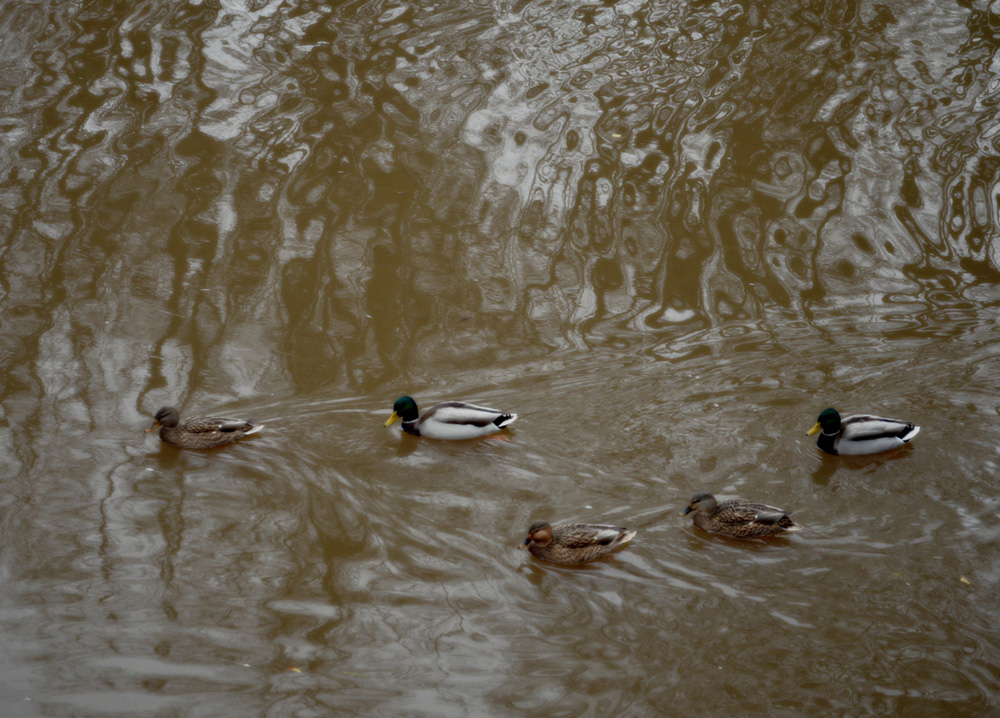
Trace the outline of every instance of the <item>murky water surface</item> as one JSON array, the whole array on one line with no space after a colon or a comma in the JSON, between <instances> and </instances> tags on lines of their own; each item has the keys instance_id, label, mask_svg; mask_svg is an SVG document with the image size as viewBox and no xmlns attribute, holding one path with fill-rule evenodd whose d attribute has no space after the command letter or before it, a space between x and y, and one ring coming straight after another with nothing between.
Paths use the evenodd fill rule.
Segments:
<instances>
[{"instance_id":1,"label":"murky water surface","mask_svg":"<svg viewBox=\"0 0 1000 718\"><path fill-rule=\"evenodd\" d=\"M0 711L5 716L330 716L995 715L1000 708L1000 485L997 315L1000 302L1000 10L984 2L478 2L76 1L0 1L0 413ZM446 398L473 400L521 414L506 440L448 443L414 439L382 426L396 397L407 392L425 405ZM701 489L789 508L807 531L770 543L740 543L697 531L676 514ZM608 521L639 530L632 548L578 569L543 564L515 548L534 519ZM910 447L874 458L825 457L804 434L824 406L896 416L924 427ZM141 432L162 404L265 421L261 435L223 451L178 451Z\"/></svg>"}]
</instances>

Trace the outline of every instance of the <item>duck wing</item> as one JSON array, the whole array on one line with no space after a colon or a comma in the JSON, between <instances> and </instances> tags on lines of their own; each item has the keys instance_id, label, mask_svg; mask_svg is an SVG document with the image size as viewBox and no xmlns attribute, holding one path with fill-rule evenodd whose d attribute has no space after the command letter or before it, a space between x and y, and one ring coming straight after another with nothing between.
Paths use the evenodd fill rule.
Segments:
<instances>
[{"instance_id":1,"label":"duck wing","mask_svg":"<svg viewBox=\"0 0 1000 718\"><path fill-rule=\"evenodd\" d=\"M256 425L249 420L225 418L221 417L197 417L188 420L180 427L183 431L194 434L241 431L247 433L254 433L264 426Z\"/></svg>"},{"instance_id":2,"label":"duck wing","mask_svg":"<svg viewBox=\"0 0 1000 718\"><path fill-rule=\"evenodd\" d=\"M517 415L507 414L495 409L457 401L450 401L437 404L429 408L420 418L420 423L431 421L446 424L471 425L478 427L484 427L495 423L501 427L515 419ZM507 419L502 423L497 421L501 419Z\"/></svg>"},{"instance_id":3,"label":"duck wing","mask_svg":"<svg viewBox=\"0 0 1000 718\"><path fill-rule=\"evenodd\" d=\"M841 424L841 439L849 441L868 441L886 438L898 438L905 441L915 436L919 429L914 424L897 420L869 415L854 415L843 420Z\"/></svg>"},{"instance_id":4,"label":"duck wing","mask_svg":"<svg viewBox=\"0 0 1000 718\"><path fill-rule=\"evenodd\" d=\"M596 545L609 546L630 540L636 533L625 528L608 525L582 524L569 524L555 528L554 535L559 544L568 548L584 548Z\"/></svg>"},{"instance_id":5,"label":"duck wing","mask_svg":"<svg viewBox=\"0 0 1000 718\"><path fill-rule=\"evenodd\" d=\"M736 524L783 525L783 520L790 524L792 523L787 512L779 508L758 503L742 500L733 500L720 503L716 515L721 523Z\"/></svg>"},{"instance_id":6,"label":"duck wing","mask_svg":"<svg viewBox=\"0 0 1000 718\"><path fill-rule=\"evenodd\" d=\"M756 523L763 525L777 525L783 518L787 518L787 514L780 511L762 511L757 513L753 520Z\"/></svg>"}]
</instances>

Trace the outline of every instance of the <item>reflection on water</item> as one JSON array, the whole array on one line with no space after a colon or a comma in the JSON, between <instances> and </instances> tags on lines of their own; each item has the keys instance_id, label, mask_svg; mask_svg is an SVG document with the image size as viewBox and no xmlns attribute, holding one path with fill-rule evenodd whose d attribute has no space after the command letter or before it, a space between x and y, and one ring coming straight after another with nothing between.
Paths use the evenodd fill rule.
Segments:
<instances>
[{"instance_id":1,"label":"reflection on water","mask_svg":"<svg viewBox=\"0 0 1000 718\"><path fill-rule=\"evenodd\" d=\"M991 714L998 704L997 598L996 308L999 303L996 12L978 4L515 3L127 2L111 5L38 1L0 4L0 203L1 440L4 714L463 715L743 713ZM507 439L445 446L381 428L395 397L408 392L424 404L449 397L508 407L522 417ZM698 489L787 506L809 530L787 541L751 546L702 535L675 516ZM575 570L539 564L514 549L533 519L610 521L640 529L634 547L613 559ZM859 460L821 456L804 434L824 406L904 416L925 428L907 451ZM269 426L251 441L213 453L176 452L139 431L160 404L250 415Z\"/></svg>"}]
</instances>

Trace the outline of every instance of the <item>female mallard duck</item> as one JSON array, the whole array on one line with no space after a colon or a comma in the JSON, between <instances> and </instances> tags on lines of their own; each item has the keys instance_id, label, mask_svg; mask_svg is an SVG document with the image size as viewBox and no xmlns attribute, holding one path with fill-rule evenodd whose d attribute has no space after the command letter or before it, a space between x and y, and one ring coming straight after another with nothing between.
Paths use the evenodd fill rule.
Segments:
<instances>
[{"instance_id":1,"label":"female mallard duck","mask_svg":"<svg viewBox=\"0 0 1000 718\"><path fill-rule=\"evenodd\" d=\"M415 401L410 396L403 396L395 401L392 414L385 424L386 428L401 418L403 430L416 436L423 436L434 439L453 440L471 439L496 433L512 423L518 418L516 414L508 414L495 409L475 405L463 402L449 401L436 404L420 415Z\"/></svg>"},{"instance_id":2,"label":"female mallard duck","mask_svg":"<svg viewBox=\"0 0 1000 718\"><path fill-rule=\"evenodd\" d=\"M614 526L577 523L562 524L552 527L548 522L535 522L530 526L528 536L518 548L527 548L535 556L551 562L563 564L578 564L587 562L614 552L629 542L636 535L636 531Z\"/></svg>"},{"instance_id":3,"label":"female mallard duck","mask_svg":"<svg viewBox=\"0 0 1000 718\"><path fill-rule=\"evenodd\" d=\"M902 446L918 434L920 427L907 422L867 415L853 415L842 420L836 409L828 408L821 412L814 427L807 432L808 437L822 431L817 443L818 448L829 454L862 455L878 453Z\"/></svg>"},{"instance_id":4,"label":"female mallard duck","mask_svg":"<svg viewBox=\"0 0 1000 718\"><path fill-rule=\"evenodd\" d=\"M693 497L681 516L694 512L693 524L706 531L740 539L749 539L801 530L802 526L798 525L782 509L737 498L719 503L711 493L701 492Z\"/></svg>"},{"instance_id":5,"label":"female mallard duck","mask_svg":"<svg viewBox=\"0 0 1000 718\"><path fill-rule=\"evenodd\" d=\"M150 432L160 426L159 436L165 443L181 448L203 449L222 446L236 441L264 429L264 424L256 424L249 420L214 417L201 417L191 418L181 422L178 410L173 407L161 407L155 416L154 422L145 431Z\"/></svg>"}]
</instances>

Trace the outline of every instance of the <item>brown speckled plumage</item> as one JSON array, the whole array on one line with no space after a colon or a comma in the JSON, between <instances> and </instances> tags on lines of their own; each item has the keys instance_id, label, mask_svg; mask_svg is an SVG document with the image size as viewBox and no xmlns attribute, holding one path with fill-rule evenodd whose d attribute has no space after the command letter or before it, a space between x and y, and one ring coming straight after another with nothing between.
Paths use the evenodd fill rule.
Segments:
<instances>
[{"instance_id":1,"label":"brown speckled plumage","mask_svg":"<svg viewBox=\"0 0 1000 718\"><path fill-rule=\"evenodd\" d=\"M740 539L750 539L801 530L801 526L795 523L784 510L774 507L745 500L739 498L718 502L712 494L704 492L696 494L681 515L693 514L693 522L695 526L707 531Z\"/></svg>"},{"instance_id":2,"label":"brown speckled plumage","mask_svg":"<svg viewBox=\"0 0 1000 718\"><path fill-rule=\"evenodd\" d=\"M625 528L606 525L575 523L562 524L552 527L548 522L535 522L529 529L529 534L519 548L527 548L534 556L551 562L563 564L580 564L596 559L614 552L632 540L637 532Z\"/></svg>"},{"instance_id":3,"label":"brown speckled plumage","mask_svg":"<svg viewBox=\"0 0 1000 718\"><path fill-rule=\"evenodd\" d=\"M219 447L239 440L264 428L263 424L256 424L249 420L214 417L194 417L181 422L177 409L173 407L162 407L157 413L153 424L147 428L145 432L150 432L160 427L159 435L162 441L175 447L199 449Z\"/></svg>"}]
</instances>

